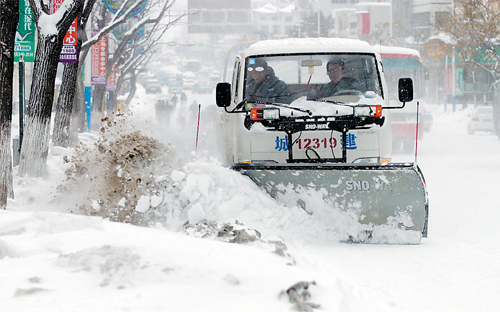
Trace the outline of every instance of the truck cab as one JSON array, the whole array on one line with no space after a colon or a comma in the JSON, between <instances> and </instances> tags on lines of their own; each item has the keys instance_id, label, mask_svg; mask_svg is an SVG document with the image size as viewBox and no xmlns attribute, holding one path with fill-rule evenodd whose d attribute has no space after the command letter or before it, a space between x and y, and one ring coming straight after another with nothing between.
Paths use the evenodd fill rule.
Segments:
<instances>
[{"instance_id":1,"label":"truck cab","mask_svg":"<svg viewBox=\"0 0 500 312\"><path fill-rule=\"evenodd\" d=\"M327 159L335 162L340 160L342 153L342 144L348 150L345 161L349 163L378 163L390 161L392 151L390 121L390 114L380 108L389 106L386 86L380 57L369 43L351 39L317 38L319 39L289 39L257 42L238 54L235 60L232 79L225 92L226 101L225 112L219 112L217 126L222 150L226 152L225 160L229 163L268 161L283 163L289 162L289 143L292 143L294 160ZM251 111L260 108L265 108L266 113L273 111L283 115L299 117L328 116L333 119L352 114L357 109L362 110L368 107L374 110L379 107L379 118L385 120L383 124L372 124L348 132L344 143L341 131L333 131L328 127L321 131L299 131L293 134L293 142L290 142L291 133L284 131L266 131L266 123L251 121ZM272 75L286 86L286 92L278 96L255 96L251 93L255 83L253 77L256 72L255 65L261 62L265 63ZM329 62L341 60L343 67L343 78L355 82L355 88L339 90L334 94L328 94L323 91L333 84L328 68Z\"/></svg>"}]
</instances>

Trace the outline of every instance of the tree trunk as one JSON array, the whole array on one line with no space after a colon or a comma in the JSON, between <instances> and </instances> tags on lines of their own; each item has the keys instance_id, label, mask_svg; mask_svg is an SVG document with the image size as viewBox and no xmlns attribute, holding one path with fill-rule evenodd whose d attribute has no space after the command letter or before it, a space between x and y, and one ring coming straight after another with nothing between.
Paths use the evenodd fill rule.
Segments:
<instances>
[{"instance_id":1,"label":"tree trunk","mask_svg":"<svg viewBox=\"0 0 500 312\"><path fill-rule=\"evenodd\" d=\"M74 0L67 6L61 6L58 10L66 10L61 14L57 13L50 16L56 18L60 16L59 20L44 18L44 22L40 23L40 18L48 16L43 2L35 0L29 0L37 24L38 36L30 98L27 106L25 128L20 157L19 174L35 177L43 176L46 172L46 164L49 147L51 113L54 100L54 91L57 68L65 34L76 17L81 14L85 0Z\"/></svg>"},{"instance_id":2,"label":"tree trunk","mask_svg":"<svg viewBox=\"0 0 500 312\"><path fill-rule=\"evenodd\" d=\"M76 85L79 63L64 63L64 69L61 87L57 104L54 122L53 137L53 145L64 147L69 147L70 141L70 134L71 128L70 128L72 112L73 110L76 91Z\"/></svg>"},{"instance_id":3,"label":"tree trunk","mask_svg":"<svg viewBox=\"0 0 500 312\"><path fill-rule=\"evenodd\" d=\"M87 126L85 98L84 83L82 79L77 79L77 93L74 104L75 104L75 108L73 110L72 122L71 124L75 131L72 135L71 141L77 140L78 134L87 131Z\"/></svg>"},{"instance_id":4,"label":"tree trunk","mask_svg":"<svg viewBox=\"0 0 500 312\"><path fill-rule=\"evenodd\" d=\"M95 126L100 127L100 123L102 118L104 117L103 115L105 111L102 106L103 106L104 97L106 90L106 86L104 85L95 85L94 90L92 98L92 128L97 127Z\"/></svg>"},{"instance_id":5,"label":"tree trunk","mask_svg":"<svg viewBox=\"0 0 500 312\"><path fill-rule=\"evenodd\" d=\"M14 198L12 175L12 158L11 145L12 107L13 85L14 57L14 43L17 25L19 18L19 1L0 0L0 209L6 209L7 201L7 197Z\"/></svg>"},{"instance_id":6,"label":"tree trunk","mask_svg":"<svg viewBox=\"0 0 500 312\"><path fill-rule=\"evenodd\" d=\"M81 70L89 49L82 50L82 45L88 38L85 29L89 15L94 5L95 0L88 3L78 19L77 54L78 63L65 63L61 88L55 115L53 135L53 144L58 146L67 147L77 144L79 129L85 126L84 120L85 110L84 92L80 87L83 82L81 77Z\"/></svg>"},{"instance_id":7,"label":"tree trunk","mask_svg":"<svg viewBox=\"0 0 500 312\"><path fill-rule=\"evenodd\" d=\"M130 103L135 95L137 87L136 88L137 78L136 80L137 75L134 73L133 73L130 80L130 91L126 100L125 104L127 107L131 104Z\"/></svg>"},{"instance_id":8,"label":"tree trunk","mask_svg":"<svg viewBox=\"0 0 500 312\"><path fill-rule=\"evenodd\" d=\"M62 46L62 40L58 40L57 35L51 35L46 37L39 36L37 46L30 97L27 107L25 129L21 150L19 172L21 176L27 175L35 177L43 176L46 172L46 162L48 154L49 144L51 114L54 97L55 80L57 71L57 65L59 61L59 56Z\"/></svg>"}]
</instances>

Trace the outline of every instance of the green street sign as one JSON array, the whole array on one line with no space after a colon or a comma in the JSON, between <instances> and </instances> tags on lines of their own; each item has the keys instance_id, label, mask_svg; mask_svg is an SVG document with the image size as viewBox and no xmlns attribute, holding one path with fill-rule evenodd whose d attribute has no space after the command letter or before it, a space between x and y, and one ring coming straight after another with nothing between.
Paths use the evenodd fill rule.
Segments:
<instances>
[{"instance_id":1,"label":"green street sign","mask_svg":"<svg viewBox=\"0 0 500 312\"><path fill-rule=\"evenodd\" d=\"M19 0L19 20L15 38L14 57L14 62L19 62L22 56L24 62L34 62L35 58L35 30L36 28L30 5L29 0Z\"/></svg>"}]
</instances>

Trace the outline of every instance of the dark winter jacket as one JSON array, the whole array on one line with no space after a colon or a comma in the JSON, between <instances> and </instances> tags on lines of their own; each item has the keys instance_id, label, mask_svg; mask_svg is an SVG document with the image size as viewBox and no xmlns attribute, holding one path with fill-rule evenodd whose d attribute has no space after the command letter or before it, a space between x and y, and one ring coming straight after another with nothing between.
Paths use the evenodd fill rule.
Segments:
<instances>
[{"instance_id":1,"label":"dark winter jacket","mask_svg":"<svg viewBox=\"0 0 500 312\"><path fill-rule=\"evenodd\" d=\"M246 94L247 102L258 103L282 103L289 104L291 101L291 95L285 82L281 81L278 77L272 75L268 75L262 82L258 84L253 80L249 82L247 87Z\"/></svg>"},{"instance_id":2,"label":"dark winter jacket","mask_svg":"<svg viewBox=\"0 0 500 312\"><path fill-rule=\"evenodd\" d=\"M343 77L338 83L330 82L327 84L320 86L319 90L315 90L315 92L311 92L308 98L311 99L318 99L328 97L333 95L340 91L349 90L354 90L361 91L361 86L359 82L355 79L350 77Z\"/></svg>"}]
</instances>

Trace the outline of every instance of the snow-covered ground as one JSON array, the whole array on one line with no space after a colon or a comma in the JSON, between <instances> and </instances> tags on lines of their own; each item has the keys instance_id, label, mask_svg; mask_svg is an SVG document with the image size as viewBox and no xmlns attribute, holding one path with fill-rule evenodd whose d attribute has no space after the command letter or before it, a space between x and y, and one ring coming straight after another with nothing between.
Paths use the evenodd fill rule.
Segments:
<instances>
[{"instance_id":1,"label":"snow-covered ground","mask_svg":"<svg viewBox=\"0 0 500 312\"><path fill-rule=\"evenodd\" d=\"M296 307L284 292L297 283L294 288L299 294L307 284L310 297L304 302L320 307L313 311L500 311L500 303L496 297L500 292L500 233L497 229L500 221L500 139L489 133L466 134L467 111L443 112L443 106L430 106L435 124L419 143L418 162L426 178L430 200L429 236L416 245L356 244L341 243L325 221L306 217L300 211L281 207L246 178L219 165L208 115L214 110L213 95L196 96L188 93L188 102L202 103L201 128L196 149L196 118L184 118L184 113L177 111L173 119L175 128L166 128L154 118L154 97L142 94L131 108L136 113L133 126L171 146L182 159L181 165L170 174L179 200L197 202L186 216L174 209L169 212L169 221L146 227L108 221L99 217L84 216L57 192L69 164L64 162L64 156L71 156L74 150L52 147L49 156L49 176L46 180L15 176L15 199L9 200L7 210L0 212L0 312L107 311L292 311ZM179 230L186 218L193 222L206 218L220 223L208 222ZM83 141L92 142L98 134L92 133L80 136ZM228 242L237 239L241 244Z\"/></svg>"}]
</instances>

